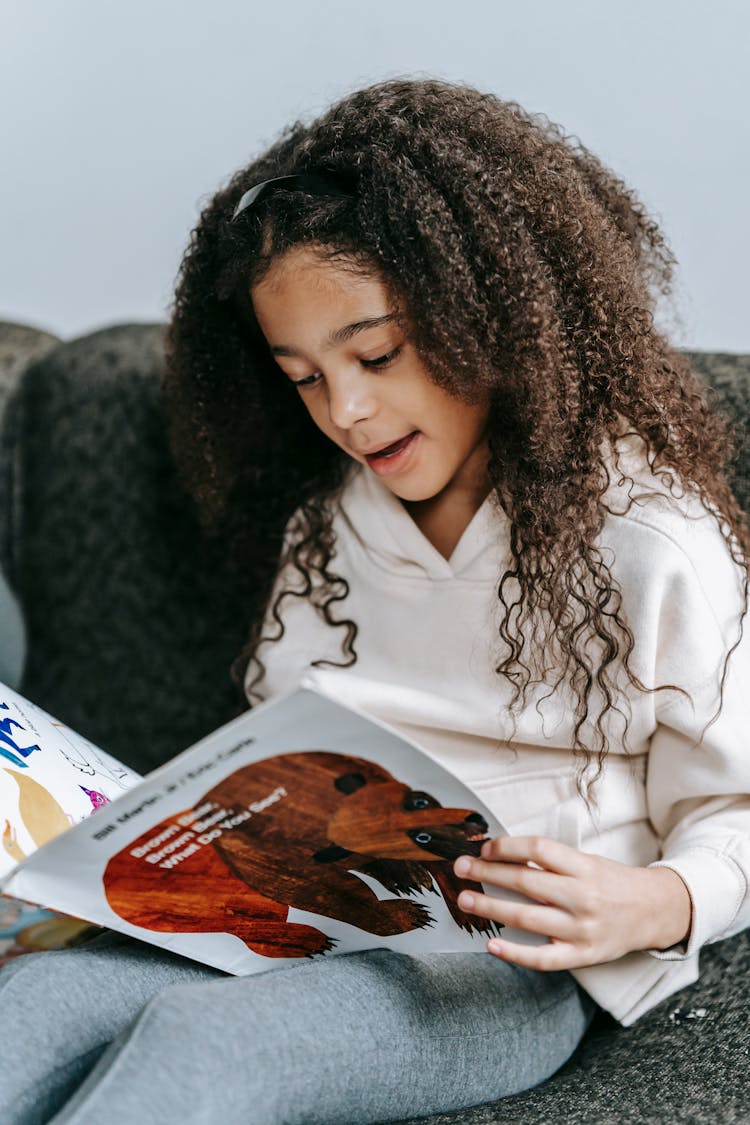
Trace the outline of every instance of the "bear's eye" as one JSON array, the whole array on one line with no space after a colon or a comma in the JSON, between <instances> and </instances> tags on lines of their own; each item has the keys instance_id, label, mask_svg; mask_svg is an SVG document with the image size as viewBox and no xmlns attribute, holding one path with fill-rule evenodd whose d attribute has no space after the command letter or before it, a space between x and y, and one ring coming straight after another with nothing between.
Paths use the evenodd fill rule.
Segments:
<instances>
[{"instance_id":1,"label":"bear's eye","mask_svg":"<svg viewBox=\"0 0 750 1125\"><path fill-rule=\"evenodd\" d=\"M414 791L405 796L403 803L404 809L408 811L432 807L438 807L437 803L434 799L424 792Z\"/></svg>"}]
</instances>

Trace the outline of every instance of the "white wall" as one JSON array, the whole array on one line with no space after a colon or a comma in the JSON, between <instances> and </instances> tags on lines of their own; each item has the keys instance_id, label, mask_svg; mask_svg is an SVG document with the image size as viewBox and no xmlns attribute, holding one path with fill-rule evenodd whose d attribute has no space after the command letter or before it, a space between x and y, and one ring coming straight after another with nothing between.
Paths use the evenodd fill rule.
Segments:
<instances>
[{"instance_id":1,"label":"white wall","mask_svg":"<svg viewBox=\"0 0 750 1125\"><path fill-rule=\"evenodd\" d=\"M633 184L662 222L681 264L676 339L681 345L710 350L750 351L746 280L750 254L747 56L750 43L750 6L742 0L436 0L317 0L0 0L0 318L33 323L68 337L112 322L161 319L166 313L177 265L200 202L294 117L308 117L357 86L390 76L421 75L463 80L511 98L564 124Z\"/></svg>"}]
</instances>

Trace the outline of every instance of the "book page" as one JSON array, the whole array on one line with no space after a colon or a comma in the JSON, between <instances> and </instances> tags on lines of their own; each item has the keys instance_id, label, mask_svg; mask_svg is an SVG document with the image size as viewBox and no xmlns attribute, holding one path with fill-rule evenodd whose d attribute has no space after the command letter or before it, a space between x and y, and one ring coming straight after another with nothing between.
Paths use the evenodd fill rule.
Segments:
<instances>
[{"instance_id":1,"label":"book page","mask_svg":"<svg viewBox=\"0 0 750 1125\"><path fill-rule=\"evenodd\" d=\"M40 850L5 881L4 891L137 937L233 973L246 974L305 957L383 946L405 952L483 949L498 925L462 912L456 902L461 888L483 889L452 874L453 861L461 854L478 854L483 838L505 833L503 827L463 784L397 732L313 691L304 689L268 702L217 731L146 778L135 790L94 811L88 820ZM505 929L510 939L536 943L542 938ZM517 900L517 896L487 887L485 891Z\"/></svg>"},{"instance_id":2,"label":"book page","mask_svg":"<svg viewBox=\"0 0 750 1125\"><path fill-rule=\"evenodd\" d=\"M140 775L104 752L7 686L0 684L0 829L3 847L0 851L0 879L43 844L88 817L92 811L105 805L130 789L141 780Z\"/></svg>"}]
</instances>

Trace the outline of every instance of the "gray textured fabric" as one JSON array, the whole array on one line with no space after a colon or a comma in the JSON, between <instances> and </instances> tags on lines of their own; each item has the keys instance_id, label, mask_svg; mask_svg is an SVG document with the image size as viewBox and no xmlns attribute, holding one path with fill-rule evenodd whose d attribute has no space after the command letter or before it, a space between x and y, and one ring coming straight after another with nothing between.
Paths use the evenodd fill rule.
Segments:
<instances>
[{"instance_id":1,"label":"gray textured fabric","mask_svg":"<svg viewBox=\"0 0 750 1125\"><path fill-rule=\"evenodd\" d=\"M722 353L689 353L693 366L708 388L717 407L734 423L737 441L732 484L737 498L744 511L750 512L750 355Z\"/></svg>"},{"instance_id":2,"label":"gray textured fabric","mask_svg":"<svg viewBox=\"0 0 750 1125\"><path fill-rule=\"evenodd\" d=\"M45 331L25 325L7 322L0 322L0 410L2 410L6 396L13 389L27 366L35 360L40 358L59 343L59 338Z\"/></svg>"},{"instance_id":3,"label":"gray textured fabric","mask_svg":"<svg viewBox=\"0 0 750 1125\"><path fill-rule=\"evenodd\" d=\"M3 574L0 570L0 682L15 688L19 686L25 658L26 645L24 625L19 605Z\"/></svg>"},{"instance_id":4,"label":"gray textured fabric","mask_svg":"<svg viewBox=\"0 0 750 1125\"><path fill-rule=\"evenodd\" d=\"M162 339L159 326L116 327L58 347L30 366L8 407L12 424L5 430L0 506L6 514L2 551L27 613L31 654L22 688L27 694L137 768L148 769L232 715L238 702L226 670L245 638L246 616L214 550L202 543L189 505L175 483L165 444L157 380ZM492 1105L424 1120L429 1125L515 1125L564 1121L579 1125L614 1125L621 1122L729 1123L750 1121L750 937L747 933L703 950L701 982L661 1004L629 1030L600 1015L572 1060L544 1086ZM750 510L750 356L696 354L695 367L714 388L720 406L737 419L740 448L734 483L741 504Z\"/></svg>"},{"instance_id":5,"label":"gray textured fabric","mask_svg":"<svg viewBox=\"0 0 750 1125\"><path fill-rule=\"evenodd\" d=\"M239 979L129 939L105 939L91 946L16 961L0 972L0 998L4 1035L0 1112L2 1125L136 1125L166 1125L171 1122L213 1125L361 1125L395 1120L405 1108L463 1106L543 1081L571 1054L587 1027L593 1005L567 973L542 974L521 970L477 953L406 955L382 949L298 962Z\"/></svg>"},{"instance_id":6,"label":"gray textured fabric","mask_svg":"<svg viewBox=\"0 0 750 1125\"><path fill-rule=\"evenodd\" d=\"M161 411L158 375L163 334L160 326L135 325L111 328L59 346L29 367L7 406L2 457L6 535L2 552L9 579L21 598L27 627L28 656L21 688L28 697L135 768L147 772L232 716L241 707L241 693L229 680L229 666L244 642L249 617L223 569L219 548L203 542L190 503L178 485L169 459Z\"/></svg>"},{"instance_id":7,"label":"gray textured fabric","mask_svg":"<svg viewBox=\"0 0 750 1125\"><path fill-rule=\"evenodd\" d=\"M22 376L23 371L29 364L49 351L59 342L57 337L43 331L24 325L5 323L0 326L0 427L6 403ZM20 681L25 657L26 643L23 621L19 606L4 574L0 568L0 681L16 688ZM0 529L0 540L6 535L8 530L7 526Z\"/></svg>"},{"instance_id":8,"label":"gray textured fabric","mask_svg":"<svg viewBox=\"0 0 750 1125\"><path fill-rule=\"evenodd\" d=\"M747 1125L750 1116L750 936L748 932L704 949L701 955L701 978L695 985L672 996L627 1030L600 1012L572 1059L545 1084L510 1098L456 1114L440 1115L420 1119L420 1125L560 1125L619 1125L635 1123L654 1125Z\"/></svg>"}]
</instances>

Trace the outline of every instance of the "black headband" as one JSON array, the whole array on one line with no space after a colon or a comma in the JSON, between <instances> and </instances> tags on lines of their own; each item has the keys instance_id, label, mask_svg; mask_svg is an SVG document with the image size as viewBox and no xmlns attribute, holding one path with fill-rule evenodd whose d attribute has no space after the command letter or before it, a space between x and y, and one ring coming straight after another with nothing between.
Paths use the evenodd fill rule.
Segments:
<instances>
[{"instance_id":1,"label":"black headband","mask_svg":"<svg viewBox=\"0 0 750 1125\"><path fill-rule=\"evenodd\" d=\"M350 177L337 173L302 173L298 174L283 176L261 182L253 186L242 195L232 215L232 221L264 198L278 190L299 191L309 194L323 196L334 196L354 198L353 181Z\"/></svg>"}]
</instances>

